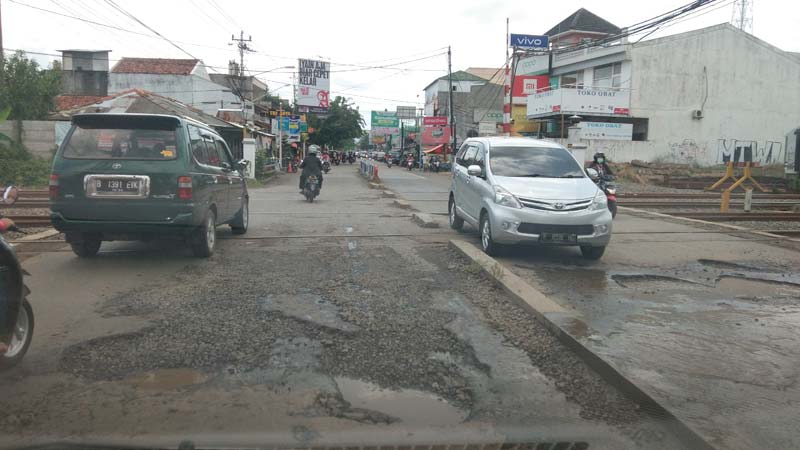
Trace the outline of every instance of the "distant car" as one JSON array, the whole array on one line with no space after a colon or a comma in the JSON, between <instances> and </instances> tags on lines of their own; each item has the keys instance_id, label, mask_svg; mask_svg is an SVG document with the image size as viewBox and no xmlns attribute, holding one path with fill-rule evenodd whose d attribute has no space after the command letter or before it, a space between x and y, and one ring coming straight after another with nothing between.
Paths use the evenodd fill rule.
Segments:
<instances>
[{"instance_id":1,"label":"distant car","mask_svg":"<svg viewBox=\"0 0 800 450\"><path fill-rule=\"evenodd\" d=\"M589 259L600 259L611 237L612 218L607 206L606 196L586 174L582 166L566 149L552 142L527 138L486 137L466 139L456 157L448 205L450 227L460 229L466 221L480 231L482 248L488 254L495 254L499 245L530 243L579 246L583 256Z\"/></svg>"},{"instance_id":2,"label":"distant car","mask_svg":"<svg viewBox=\"0 0 800 450\"><path fill-rule=\"evenodd\" d=\"M64 233L74 252L81 257L92 257L98 252L102 241L121 240L144 240L166 238L187 240L196 256L207 257L213 253L216 242L216 226L228 223L235 235L247 232L249 218L248 203L249 196L243 173L244 160L235 162L224 140L212 129L203 124L176 116L144 114L81 114L73 117L71 128L55 156L50 181L51 218L54 228Z\"/></svg>"}]
</instances>

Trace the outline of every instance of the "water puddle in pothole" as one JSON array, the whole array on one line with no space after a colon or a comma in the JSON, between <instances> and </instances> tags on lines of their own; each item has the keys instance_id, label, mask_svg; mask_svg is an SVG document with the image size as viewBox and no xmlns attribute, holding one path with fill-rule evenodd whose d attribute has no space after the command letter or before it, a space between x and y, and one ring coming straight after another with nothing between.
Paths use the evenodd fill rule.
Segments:
<instances>
[{"instance_id":1,"label":"water puddle in pothole","mask_svg":"<svg viewBox=\"0 0 800 450\"><path fill-rule=\"evenodd\" d=\"M796 284L777 281L764 280L742 277L723 276L717 283L717 289L721 292L734 296L753 297L793 297L800 298L800 285Z\"/></svg>"},{"instance_id":2,"label":"water puddle in pothole","mask_svg":"<svg viewBox=\"0 0 800 450\"><path fill-rule=\"evenodd\" d=\"M612 280L622 287L626 288L641 289L654 289L685 288L700 288L704 287L703 285L692 281L669 276L646 274L636 274L626 275L616 274L611 276Z\"/></svg>"},{"instance_id":3,"label":"water puddle in pothole","mask_svg":"<svg viewBox=\"0 0 800 450\"><path fill-rule=\"evenodd\" d=\"M442 398L430 393L412 389L394 390L383 389L371 383L343 377L336 377L335 380L344 400L350 403L353 408L360 408L379 412L398 419L408 425L426 425L439 426L459 424L464 421L468 413L450 404Z\"/></svg>"},{"instance_id":4,"label":"water puddle in pothole","mask_svg":"<svg viewBox=\"0 0 800 450\"><path fill-rule=\"evenodd\" d=\"M142 373L128 378L125 381L139 388L154 390L173 390L179 388L203 383L208 380L208 376L200 372L191 369L183 368L177 369L166 369Z\"/></svg>"}]
</instances>

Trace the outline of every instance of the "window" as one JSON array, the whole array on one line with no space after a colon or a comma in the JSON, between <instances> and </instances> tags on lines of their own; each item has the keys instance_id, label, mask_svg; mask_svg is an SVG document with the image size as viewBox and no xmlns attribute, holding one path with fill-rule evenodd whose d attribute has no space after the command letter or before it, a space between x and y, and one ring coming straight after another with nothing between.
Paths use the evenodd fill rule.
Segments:
<instances>
[{"instance_id":1,"label":"window","mask_svg":"<svg viewBox=\"0 0 800 450\"><path fill-rule=\"evenodd\" d=\"M456 163L462 165L464 155L469 145L465 143L466 144L462 144L462 146L459 150L456 156Z\"/></svg>"},{"instance_id":2,"label":"window","mask_svg":"<svg viewBox=\"0 0 800 450\"><path fill-rule=\"evenodd\" d=\"M461 163L462 166L467 167L470 165L474 164L475 157L477 152L477 146L471 144L467 149L463 156Z\"/></svg>"},{"instance_id":3,"label":"window","mask_svg":"<svg viewBox=\"0 0 800 450\"><path fill-rule=\"evenodd\" d=\"M584 85L583 70L567 74L561 75L560 86L566 88L572 88L583 89Z\"/></svg>"},{"instance_id":4,"label":"window","mask_svg":"<svg viewBox=\"0 0 800 450\"><path fill-rule=\"evenodd\" d=\"M610 64L600 66L594 67L593 87L600 88L617 88L621 87L621 62Z\"/></svg>"},{"instance_id":5,"label":"window","mask_svg":"<svg viewBox=\"0 0 800 450\"><path fill-rule=\"evenodd\" d=\"M203 139L199 128L189 124L188 128L190 139L190 146L193 156L198 163L206 165L209 165L209 154L206 143Z\"/></svg>"},{"instance_id":6,"label":"window","mask_svg":"<svg viewBox=\"0 0 800 450\"><path fill-rule=\"evenodd\" d=\"M483 168L485 168L485 151L482 146L480 146L475 157L474 164L478 165Z\"/></svg>"},{"instance_id":7,"label":"window","mask_svg":"<svg viewBox=\"0 0 800 450\"><path fill-rule=\"evenodd\" d=\"M65 146L64 157L76 159L117 159L140 160L171 160L177 157L175 130L166 130L131 128L85 128L78 126L74 130Z\"/></svg>"},{"instance_id":8,"label":"window","mask_svg":"<svg viewBox=\"0 0 800 450\"><path fill-rule=\"evenodd\" d=\"M489 160L492 172L495 176L519 177L564 178L585 178L582 168L576 161L569 152L561 148L519 147L499 147L492 148Z\"/></svg>"},{"instance_id":9,"label":"window","mask_svg":"<svg viewBox=\"0 0 800 450\"><path fill-rule=\"evenodd\" d=\"M231 157L226 145L222 140L218 138L214 138L214 143L221 162L227 162L232 168L232 162Z\"/></svg>"}]
</instances>

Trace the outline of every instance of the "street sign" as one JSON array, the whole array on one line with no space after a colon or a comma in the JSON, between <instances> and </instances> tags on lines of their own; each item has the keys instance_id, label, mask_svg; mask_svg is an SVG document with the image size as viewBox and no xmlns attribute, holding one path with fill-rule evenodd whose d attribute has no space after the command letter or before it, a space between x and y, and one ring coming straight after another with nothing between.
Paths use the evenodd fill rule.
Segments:
<instances>
[{"instance_id":1,"label":"street sign","mask_svg":"<svg viewBox=\"0 0 800 450\"><path fill-rule=\"evenodd\" d=\"M548 36L538 35L510 34L510 46L517 48L539 48L546 49L549 45L549 40Z\"/></svg>"}]
</instances>

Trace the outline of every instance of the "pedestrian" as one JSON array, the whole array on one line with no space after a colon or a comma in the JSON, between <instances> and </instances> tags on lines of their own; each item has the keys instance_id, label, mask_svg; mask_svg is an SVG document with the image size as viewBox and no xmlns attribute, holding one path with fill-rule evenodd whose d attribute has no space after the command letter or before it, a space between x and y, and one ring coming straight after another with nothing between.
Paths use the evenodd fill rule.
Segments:
<instances>
[{"instance_id":1,"label":"pedestrian","mask_svg":"<svg viewBox=\"0 0 800 450\"><path fill-rule=\"evenodd\" d=\"M425 166L425 154L422 152L420 152L420 171L423 172L424 172Z\"/></svg>"}]
</instances>

